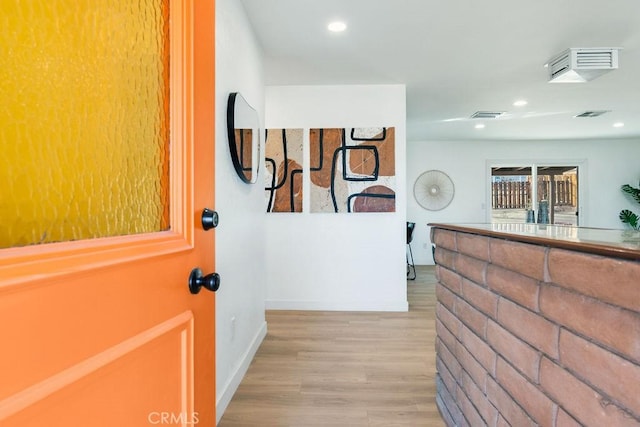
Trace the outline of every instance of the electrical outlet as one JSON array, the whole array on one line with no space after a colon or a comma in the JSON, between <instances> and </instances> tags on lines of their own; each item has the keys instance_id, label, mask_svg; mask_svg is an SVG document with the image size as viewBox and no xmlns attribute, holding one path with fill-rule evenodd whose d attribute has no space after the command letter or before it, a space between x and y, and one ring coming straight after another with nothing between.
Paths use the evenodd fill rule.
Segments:
<instances>
[{"instance_id":1,"label":"electrical outlet","mask_svg":"<svg viewBox=\"0 0 640 427\"><path fill-rule=\"evenodd\" d=\"M230 335L231 341L233 341L235 337L236 321L236 317L234 316L232 316L230 320Z\"/></svg>"}]
</instances>

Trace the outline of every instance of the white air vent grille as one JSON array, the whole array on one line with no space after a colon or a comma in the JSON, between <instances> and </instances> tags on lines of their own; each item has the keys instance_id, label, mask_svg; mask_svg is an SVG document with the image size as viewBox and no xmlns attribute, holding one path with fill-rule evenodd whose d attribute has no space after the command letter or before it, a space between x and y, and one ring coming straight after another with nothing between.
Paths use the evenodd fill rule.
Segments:
<instances>
[{"instance_id":1,"label":"white air vent grille","mask_svg":"<svg viewBox=\"0 0 640 427\"><path fill-rule=\"evenodd\" d=\"M470 117L473 119L495 119L502 115L505 112L489 111L477 111Z\"/></svg>"},{"instance_id":2,"label":"white air vent grille","mask_svg":"<svg viewBox=\"0 0 640 427\"><path fill-rule=\"evenodd\" d=\"M552 58L547 65L549 69L549 80L552 82L567 82L572 83L589 81L605 73L618 68L618 55L620 48L571 48Z\"/></svg>"},{"instance_id":3,"label":"white air vent grille","mask_svg":"<svg viewBox=\"0 0 640 427\"><path fill-rule=\"evenodd\" d=\"M597 117L609 112L611 110L593 110L591 111L586 111L575 116L573 117L580 118L590 118Z\"/></svg>"},{"instance_id":4,"label":"white air vent grille","mask_svg":"<svg viewBox=\"0 0 640 427\"><path fill-rule=\"evenodd\" d=\"M615 62L614 59L614 51L610 50L604 50L600 51L599 50L588 50L580 50L576 51L576 63L578 68L595 68L599 69L608 68L617 68L617 57ZM615 51L616 55L617 51Z\"/></svg>"},{"instance_id":5,"label":"white air vent grille","mask_svg":"<svg viewBox=\"0 0 640 427\"><path fill-rule=\"evenodd\" d=\"M571 52L567 51L562 55L549 62L550 75L551 79L552 79L568 70L570 67L570 53Z\"/></svg>"}]
</instances>

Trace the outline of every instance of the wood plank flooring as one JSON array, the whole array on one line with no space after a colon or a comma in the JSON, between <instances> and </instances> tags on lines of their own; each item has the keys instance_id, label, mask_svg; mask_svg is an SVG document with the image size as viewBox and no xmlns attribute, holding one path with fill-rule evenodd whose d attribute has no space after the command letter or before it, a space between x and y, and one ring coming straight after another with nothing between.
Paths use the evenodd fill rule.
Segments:
<instances>
[{"instance_id":1,"label":"wood plank flooring","mask_svg":"<svg viewBox=\"0 0 640 427\"><path fill-rule=\"evenodd\" d=\"M417 280L408 282L409 313L365 312L273 311L267 311L268 333L218 426L420 426L439 427L444 425L435 403L435 274L433 266L417 266Z\"/></svg>"}]
</instances>

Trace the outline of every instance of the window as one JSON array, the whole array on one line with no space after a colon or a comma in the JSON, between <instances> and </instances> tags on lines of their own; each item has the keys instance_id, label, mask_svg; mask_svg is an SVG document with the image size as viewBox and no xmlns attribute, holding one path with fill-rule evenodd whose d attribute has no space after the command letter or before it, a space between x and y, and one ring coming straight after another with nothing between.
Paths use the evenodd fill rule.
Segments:
<instances>
[{"instance_id":1,"label":"window","mask_svg":"<svg viewBox=\"0 0 640 427\"><path fill-rule=\"evenodd\" d=\"M578 218L578 199L579 195L578 178L578 165L521 164L521 165L490 166L490 192L491 202L490 219L491 223L526 222L532 222L563 225L579 225Z\"/></svg>"}]
</instances>

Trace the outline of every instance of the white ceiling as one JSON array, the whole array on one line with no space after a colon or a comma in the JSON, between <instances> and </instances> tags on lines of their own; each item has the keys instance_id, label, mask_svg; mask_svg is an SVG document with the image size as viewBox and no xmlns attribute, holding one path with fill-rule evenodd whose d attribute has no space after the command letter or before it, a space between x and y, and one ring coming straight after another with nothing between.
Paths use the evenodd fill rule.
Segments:
<instances>
[{"instance_id":1,"label":"white ceiling","mask_svg":"<svg viewBox=\"0 0 640 427\"><path fill-rule=\"evenodd\" d=\"M265 54L266 84L271 85L345 84L405 84L407 92L407 137L409 141L460 139L542 139L623 138L640 137L640 0L241 0ZM588 83L576 84L550 84L544 64L554 56L571 47L621 47L620 67ZM478 110L507 111L501 118L484 121L486 128L479 130L473 128L477 121L468 118ZM329 33L325 26L334 19L344 20L349 25L345 32L338 34ZM576 118L572 117L586 110L612 110L598 118ZM522 97L529 102L526 107L515 107L511 104ZM613 128L613 122L625 122L623 128Z\"/></svg>"}]
</instances>

